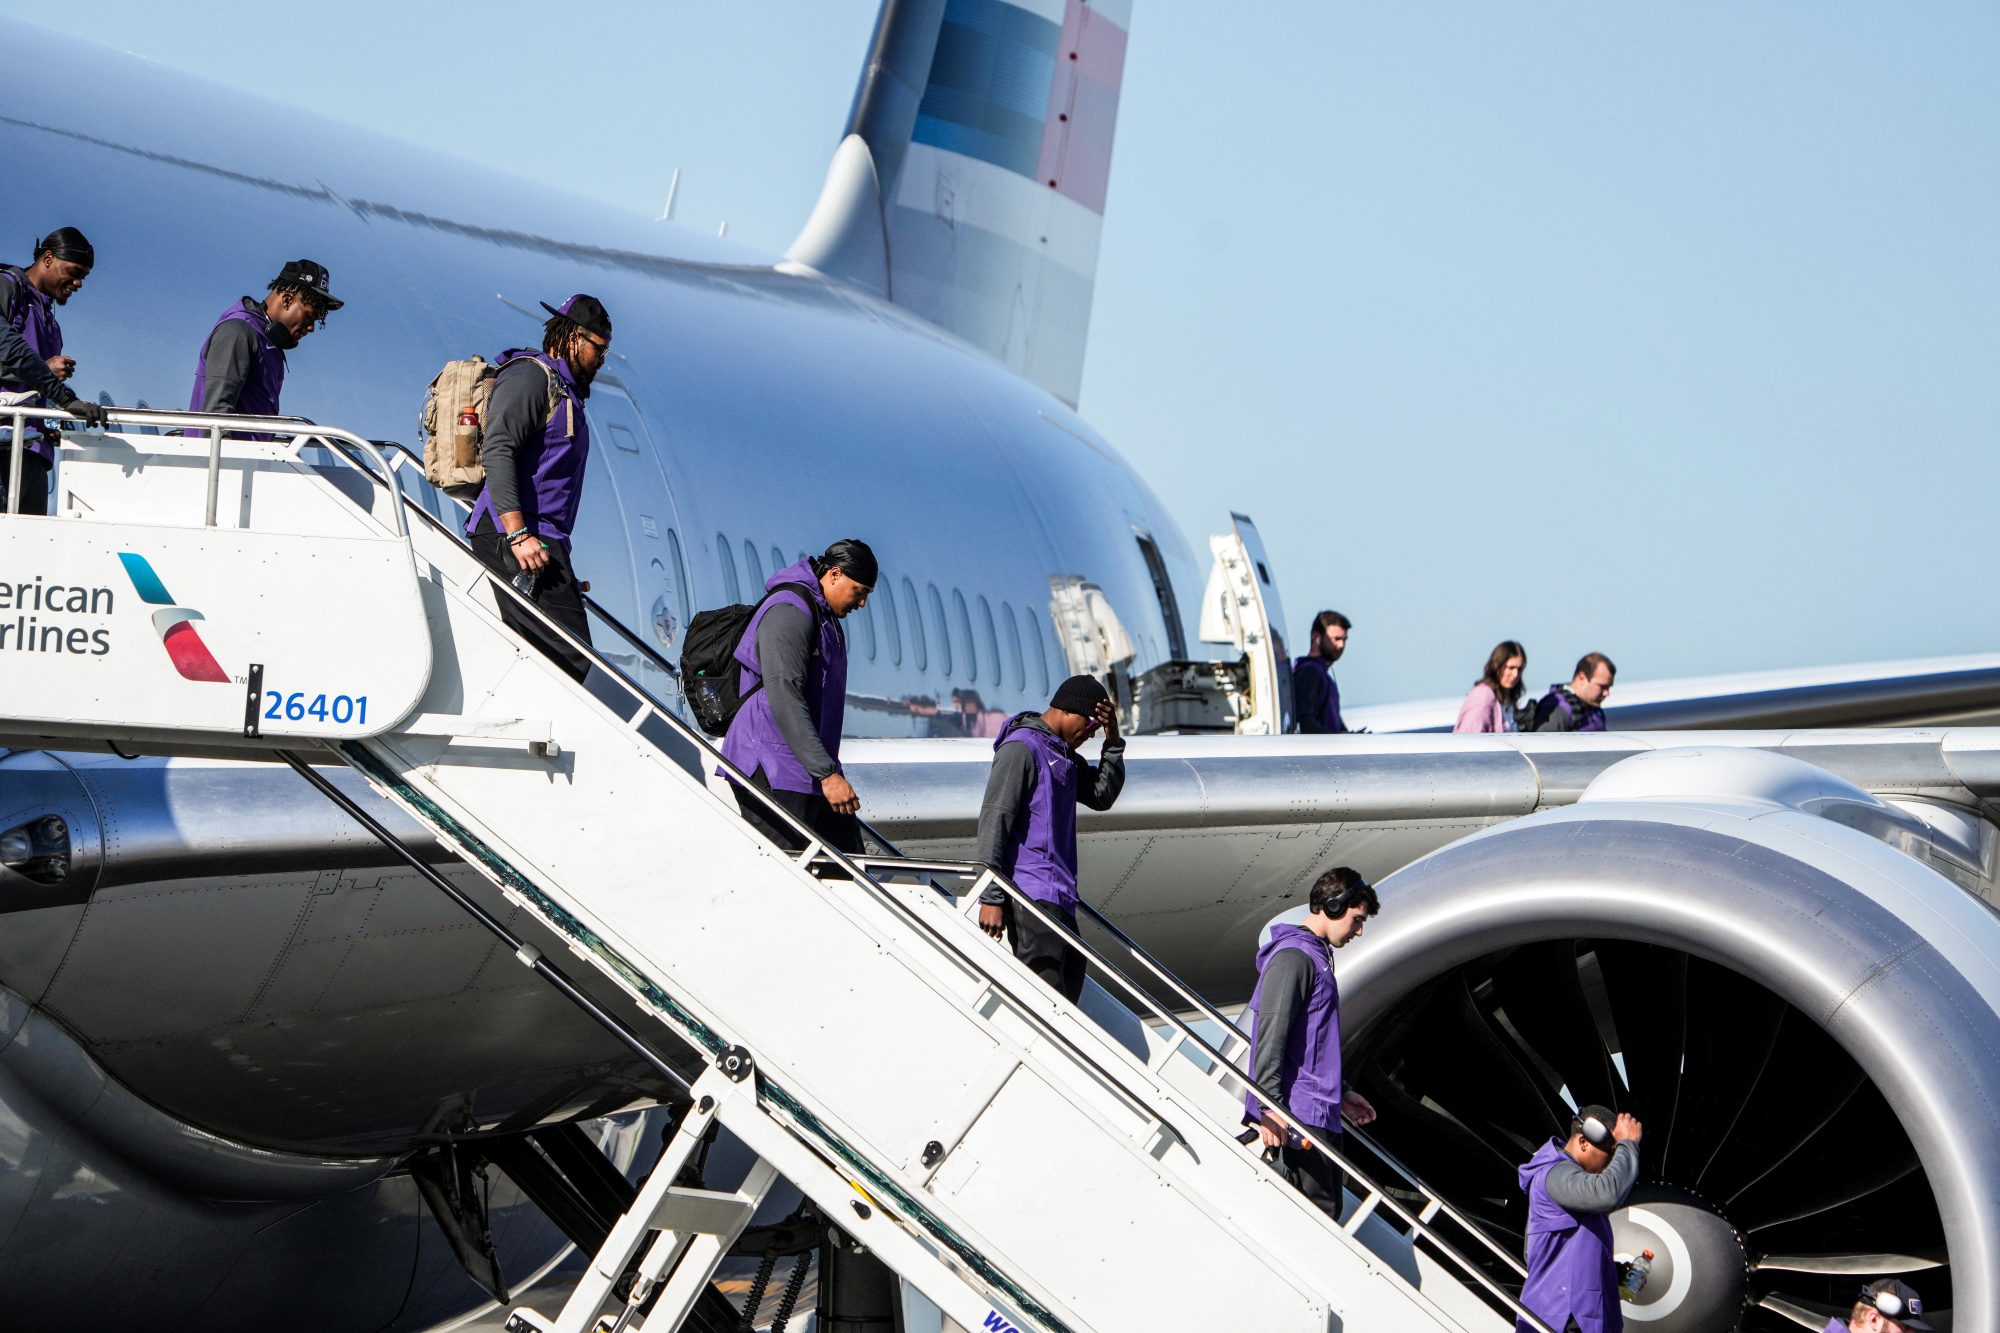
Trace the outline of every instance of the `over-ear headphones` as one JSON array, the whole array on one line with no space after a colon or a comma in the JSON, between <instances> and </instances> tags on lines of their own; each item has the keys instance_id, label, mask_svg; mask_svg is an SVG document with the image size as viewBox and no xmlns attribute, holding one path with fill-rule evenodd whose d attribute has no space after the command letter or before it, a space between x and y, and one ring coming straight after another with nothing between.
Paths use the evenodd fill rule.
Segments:
<instances>
[{"instance_id":1,"label":"over-ear headphones","mask_svg":"<svg viewBox=\"0 0 2000 1333\"><path fill-rule=\"evenodd\" d=\"M1615 1146L1611 1128L1594 1115L1582 1118L1578 1123L1578 1130L1589 1144L1603 1150L1612 1150Z\"/></svg>"},{"instance_id":2,"label":"over-ear headphones","mask_svg":"<svg viewBox=\"0 0 2000 1333\"><path fill-rule=\"evenodd\" d=\"M1881 1314L1893 1319L1906 1314L1922 1316L1922 1299L1913 1296L1906 1300L1894 1291L1888 1290L1872 1293L1864 1287L1859 1298L1869 1304Z\"/></svg>"},{"instance_id":3,"label":"over-ear headphones","mask_svg":"<svg viewBox=\"0 0 2000 1333\"><path fill-rule=\"evenodd\" d=\"M1350 908L1363 891L1370 886L1357 875L1353 883L1343 886L1337 893L1323 901L1319 909L1322 914L1330 918L1337 918Z\"/></svg>"}]
</instances>

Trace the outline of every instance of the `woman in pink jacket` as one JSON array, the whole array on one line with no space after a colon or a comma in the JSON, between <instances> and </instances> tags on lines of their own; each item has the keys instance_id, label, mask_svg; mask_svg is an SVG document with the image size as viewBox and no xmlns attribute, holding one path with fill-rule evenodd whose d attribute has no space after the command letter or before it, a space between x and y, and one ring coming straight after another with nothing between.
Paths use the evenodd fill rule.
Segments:
<instances>
[{"instance_id":1,"label":"woman in pink jacket","mask_svg":"<svg viewBox=\"0 0 2000 1333\"><path fill-rule=\"evenodd\" d=\"M1473 733L1513 732L1517 730L1516 711L1520 701L1521 684L1526 662L1525 650L1519 642L1508 640L1497 645L1490 654L1481 679L1472 687L1462 703L1453 731Z\"/></svg>"}]
</instances>

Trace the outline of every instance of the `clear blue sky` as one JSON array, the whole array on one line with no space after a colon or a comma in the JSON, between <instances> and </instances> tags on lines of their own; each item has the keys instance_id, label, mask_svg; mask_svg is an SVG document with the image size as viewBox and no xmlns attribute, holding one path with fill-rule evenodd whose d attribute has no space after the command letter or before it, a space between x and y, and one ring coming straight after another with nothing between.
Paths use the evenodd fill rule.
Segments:
<instances>
[{"instance_id":1,"label":"clear blue sky","mask_svg":"<svg viewBox=\"0 0 2000 1333\"><path fill-rule=\"evenodd\" d=\"M2000 463L2000 5L1951 1L1685 0L1662 6L1291 2L1220 6L1137 0L1082 409L1152 480L1199 550L1234 506L1265 530L1294 622L1329 604L1358 622L1342 675L1345 698L1371 703L1461 690L1499 637L1525 640L1535 683L1556 679L1584 649L1609 651L1629 679L2000 649ZM780 251L809 212L850 99L875 0L532 6L296 5L204 0L197 24L185 8L126 0L0 1L0 12L124 48L653 214L682 168L681 222ZM62 96L81 94L54 68L37 74Z\"/></svg>"}]
</instances>

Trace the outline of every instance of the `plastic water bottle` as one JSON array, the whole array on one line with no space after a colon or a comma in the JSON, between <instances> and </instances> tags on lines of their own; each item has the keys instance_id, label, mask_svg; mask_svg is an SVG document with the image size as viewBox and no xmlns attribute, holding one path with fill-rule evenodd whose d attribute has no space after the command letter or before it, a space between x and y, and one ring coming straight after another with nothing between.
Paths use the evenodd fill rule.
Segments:
<instances>
[{"instance_id":1,"label":"plastic water bottle","mask_svg":"<svg viewBox=\"0 0 2000 1333\"><path fill-rule=\"evenodd\" d=\"M1643 1250L1640 1255L1629 1262L1619 1287L1620 1301L1635 1302L1644 1287L1650 1272L1654 1255L1651 1250Z\"/></svg>"},{"instance_id":2,"label":"plastic water bottle","mask_svg":"<svg viewBox=\"0 0 2000 1333\"><path fill-rule=\"evenodd\" d=\"M522 568L510 581L512 587L525 598L533 600L539 577L539 571Z\"/></svg>"}]
</instances>

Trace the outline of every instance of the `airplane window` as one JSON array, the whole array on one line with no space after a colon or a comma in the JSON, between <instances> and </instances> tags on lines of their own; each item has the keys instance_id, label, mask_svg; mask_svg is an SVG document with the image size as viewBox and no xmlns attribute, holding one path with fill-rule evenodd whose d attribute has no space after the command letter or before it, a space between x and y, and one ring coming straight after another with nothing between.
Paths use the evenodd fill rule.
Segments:
<instances>
[{"instance_id":1,"label":"airplane window","mask_svg":"<svg viewBox=\"0 0 2000 1333\"><path fill-rule=\"evenodd\" d=\"M1008 655L1012 670L1013 688L1018 691L1025 689L1025 674L1020 635L1014 613L1010 603L1003 601L1001 605L1001 622L1004 629L1008 650Z\"/></svg>"},{"instance_id":2,"label":"airplane window","mask_svg":"<svg viewBox=\"0 0 2000 1333\"><path fill-rule=\"evenodd\" d=\"M716 536L716 549L722 574L726 604L736 604L744 601L729 540L724 533L718 532Z\"/></svg>"},{"instance_id":3,"label":"airplane window","mask_svg":"<svg viewBox=\"0 0 2000 1333\"><path fill-rule=\"evenodd\" d=\"M639 452L639 446L633 432L620 422L608 422L610 436L615 446L625 451L635 453Z\"/></svg>"},{"instance_id":4,"label":"airplane window","mask_svg":"<svg viewBox=\"0 0 2000 1333\"><path fill-rule=\"evenodd\" d=\"M891 661L894 666L900 667L903 659L903 648L893 587L883 586L879 593L879 601L886 624L886 634L889 641Z\"/></svg>"},{"instance_id":5,"label":"airplane window","mask_svg":"<svg viewBox=\"0 0 2000 1333\"><path fill-rule=\"evenodd\" d=\"M928 603L931 615L931 631L939 646L941 671L948 680L953 675L953 662L948 628L941 596L935 583L928 583L927 587Z\"/></svg>"},{"instance_id":6,"label":"airplane window","mask_svg":"<svg viewBox=\"0 0 2000 1333\"><path fill-rule=\"evenodd\" d=\"M961 654L966 664L968 682L976 683L978 676L978 658L967 603L961 591L954 587L952 594L952 601Z\"/></svg>"},{"instance_id":7,"label":"airplane window","mask_svg":"<svg viewBox=\"0 0 2000 1333\"><path fill-rule=\"evenodd\" d=\"M876 630L870 608L865 604L859 609L858 616L861 625L863 642L867 659L872 661L876 658L877 650Z\"/></svg>"},{"instance_id":8,"label":"airplane window","mask_svg":"<svg viewBox=\"0 0 2000 1333\"><path fill-rule=\"evenodd\" d=\"M902 581L904 615L911 626L911 635L916 669L920 672L927 670L927 645L918 598L913 582L905 577Z\"/></svg>"},{"instance_id":9,"label":"airplane window","mask_svg":"<svg viewBox=\"0 0 2000 1333\"><path fill-rule=\"evenodd\" d=\"M1029 655L1035 665L1041 696L1047 696L1051 689L1050 680L1039 618L1032 607L1023 609L1023 618L1027 626L1029 643Z\"/></svg>"},{"instance_id":10,"label":"airplane window","mask_svg":"<svg viewBox=\"0 0 2000 1333\"><path fill-rule=\"evenodd\" d=\"M995 626L990 604L984 595L979 595L977 601L982 647L986 655L989 682L997 686L1003 682L1003 668L1000 660Z\"/></svg>"},{"instance_id":11,"label":"airplane window","mask_svg":"<svg viewBox=\"0 0 2000 1333\"><path fill-rule=\"evenodd\" d=\"M682 550L675 530L669 526L667 533L673 568L673 574L679 602L681 619L684 624L691 616L690 592Z\"/></svg>"},{"instance_id":12,"label":"airplane window","mask_svg":"<svg viewBox=\"0 0 2000 1333\"><path fill-rule=\"evenodd\" d=\"M754 595L761 595L765 582L765 575L759 554L751 540L746 538L743 545L745 572L750 576Z\"/></svg>"},{"instance_id":13,"label":"airplane window","mask_svg":"<svg viewBox=\"0 0 2000 1333\"><path fill-rule=\"evenodd\" d=\"M784 559L781 550L774 545L771 549L771 570L775 573L787 567L788 562Z\"/></svg>"}]
</instances>

